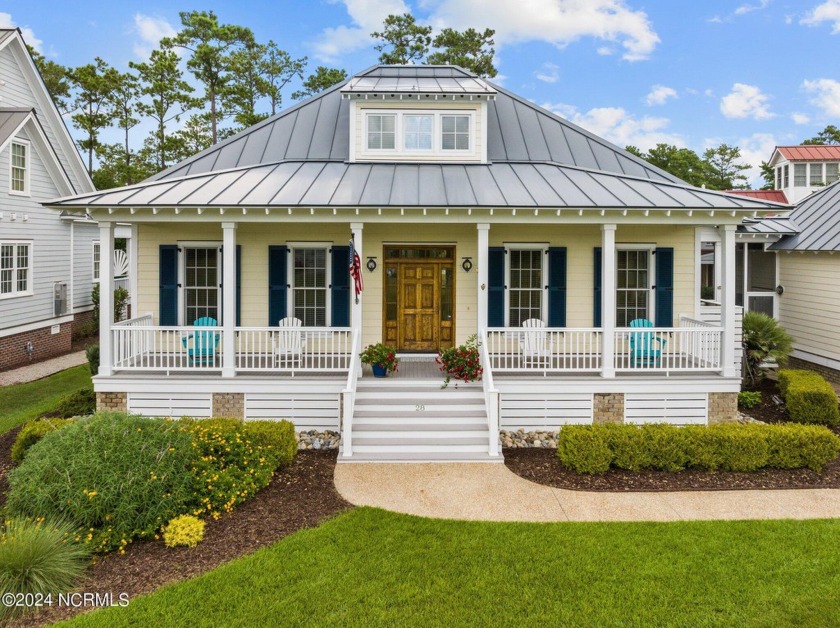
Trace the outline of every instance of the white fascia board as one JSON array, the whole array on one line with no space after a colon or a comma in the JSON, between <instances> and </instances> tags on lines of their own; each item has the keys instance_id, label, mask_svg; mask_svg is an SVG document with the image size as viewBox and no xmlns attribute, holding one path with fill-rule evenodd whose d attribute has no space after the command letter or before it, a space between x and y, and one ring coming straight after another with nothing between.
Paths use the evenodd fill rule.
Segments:
<instances>
[{"instance_id":1,"label":"white fascia board","mask_svg":"<svg viewBox=\"0 0 840 628\"><path fill-rule=\"evenodd\" d=\"M131 375L124 372L119 372L110 376L97 376L93 378L95 392L116 392L137 393L153 391L161 393L177 394L184 393L206 393L209 389L216 393L255 393L298 394L313 393L340 394L346 387L346 376L334 378L330 377L308 378L299 374L294 377L279 375L271 377L260 376L250 377L246 374L241 374L234 378L222 378L220 374L201 376L174 373L169 375L148 373Z\"/></svg>"}]
</instances>

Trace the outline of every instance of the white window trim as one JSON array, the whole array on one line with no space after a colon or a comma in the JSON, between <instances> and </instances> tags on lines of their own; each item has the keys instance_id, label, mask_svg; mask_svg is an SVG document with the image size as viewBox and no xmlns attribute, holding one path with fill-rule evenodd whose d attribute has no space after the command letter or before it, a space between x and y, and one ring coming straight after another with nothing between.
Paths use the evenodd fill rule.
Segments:
<instances>
[{"instance_id":1,"label":"white window trim","mask_svg":"<svg viewBox=\"0 0 840 628\"><path fill-rule=\"evenodd\" d=\"M655 251L658 245L651 243L616 243L616 256L615 254L616 263L614 271L615 272L616 306L616 322L618 319L618 305L617 294L619 290L617 278L618 272L618 251L647 250L649 254L648 283L648 306L647 319L655 323L656 319L656 312L655 305L656 301L653 288L656 275L656 258Z\"/></svg>"},{"instance_id":2,"label":"white window trim","mask_svg":"<svg viewBox=\"0 0 840 628\"><path fill-rule=\"evenodd\" d=\"M438 110L422 109L398 109L373 108L362 110L362 138L360 159L385 156L415 157L420 158L455 156L460 156L471 159L480 157L476 149L476 138L475 119L476 111L467 109L442 109ZM433 142L432 149L419 149L405 150L404 145L404 117L413 115L429 115L433 116L432 137ZM468 150L442 149L442 124L441 117L451 115L469 116L469 138L470 146ZM368 118L372 115L395 115L395 149L384 149L368 148Z\"/></svg>"},{"instance_id":3,"label":"white window trim","mask_svg":"<svg viewBox=\"0 0 840 628\"><path fill-rule=\"evenodd\" d=\"M100 282L101 262L101 248L100 241L92 241L92 256L91 260L92 266L92 282L96 284ZM97 247L99 250L99 262L97 265L96 252Z\"/></svg>"},{"instance_id":4,"label":"white window trim","mask_svg":"<svg viewBox=\"0 0 840 628\"><path fill-rule=\"evenodd\" d=\"M13 292L6 294L0 294L0 300L4 300L21 297L34 296L34 241L30 240L0 240L0 245L15 245L15 249L13 255L14 264L12 268L13 272ZM17 245L27 245L29 248L28 260L29 264L28 269L27 291L17 291Z\"/></svg>"},{"instance_id":5,"label":"white window trim","mask_svg":"<svg viewBox=\"0 0 840 628\"><path fill-rule=\"evenodd\" d=\"M176 243L179 249L178 260L178 326L184 326L191 325L193 321L185 322L186 308L186 301L185 297L186 287L186 249L195 248L214 248L218 249L218 262L217 275L218 283L217 287L218 295L218 314L217 322L219 326L223 325L223 319L224 315L222 299L221 300L222 292L222 241L181 241Z\"/></svg>"},{"instance_id":6,"label":"white window trim","mask_svg":"<svg viewBox=\"0 0 840 628\"><path fill-rule=\"evenodd\" d=\"M9 178L8 189L10 195L31 197L30 184L30 177L32 158L31 144L28 139L16 138L9 143ZM20 145L25 147L26 160L24 170L24 191L17 191L12 189L12 170L13 166L12 149L13 145Z\"/></svg>"},{"instance_id":7,"label":"white window trim","mask_svg":"<svg viewBox=\"0 0 840 628\"><path fill-rule=\"evenodd\" d=\"M547 324L548 303L547 276L547 266L546 259L550 243L534 243L506 242L503 245L505 251L505 288L504 292L505 302L505 327L510 327L510 304L511 282L510 278L511 268L511 250L537 250L542 251L541 258L541 270L542 288L541 311L540 318Z\"/></svg>"},{"instance_id":8,"label":"white window trim","mask_svg":"<svg viewBox=\"0 0 840 628\"><path fill-rule=\"evenodd\" d=\"M294 255L294 249L326 249L325 289L326 291L325 308L325 328L331 327L332 323L331 317L332 311L331 294L332 296L332 248L336 244L332 242L318 242L295 241L286 243L288 259L287 268L287 284L289 287L287 297L287 316L294 317L295 311Z\"/></svg>"}]
</instances>

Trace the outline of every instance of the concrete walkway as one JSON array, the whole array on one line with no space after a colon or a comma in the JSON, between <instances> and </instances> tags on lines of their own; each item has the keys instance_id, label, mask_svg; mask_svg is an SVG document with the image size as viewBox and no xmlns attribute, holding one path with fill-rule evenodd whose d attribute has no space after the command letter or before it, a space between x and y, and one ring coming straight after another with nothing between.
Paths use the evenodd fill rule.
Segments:
<instances>
[{"instance_id":1,"label":"concrete walkway","mask_svg":"<svg viewBox=\"0 0 840 628\"><path fill-rule=\"evenodd\" d=\"M573 491L542 486L521 478L507 469L503 464L453 463L449 464L337 464L335 471L335 484L339 493L352 504L381 507L388 510L425 517L472 520L540 522L565 521L659 521L737 519L800 519L840 517L840 489L761 490L611 493Z\"/></svg>"},{"instance_id":2,"label":"concrete walkway","mask_svg":"<svg viewBox=\"0 0 840 628\"><path fill-rule=\"evenodd\" d=\"M5 386L33 381L37 380L78 365L85 364L87 360L85 351L79 351L28 365L4 372L0 372L0 386Z\"/></svg>"}]
</instances>

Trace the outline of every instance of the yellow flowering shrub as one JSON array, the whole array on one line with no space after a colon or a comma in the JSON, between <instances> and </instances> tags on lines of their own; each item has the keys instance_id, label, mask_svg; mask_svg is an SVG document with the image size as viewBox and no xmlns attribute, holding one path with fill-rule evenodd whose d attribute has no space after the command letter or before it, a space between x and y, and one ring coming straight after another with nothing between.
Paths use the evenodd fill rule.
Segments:
<instances>
[{"instance_id":1,"label":"yellow flowering shrub","mask_svg":"<svg viewBox=\"0 0 840 628\"><path fill-rule=\"evenodd\" d=\"M163 538L164 542L167 547L185 546L190 547L195 547L203 538L205 527L205 522L195 516L187 515L182 515L172 519L163 530Z\"/></svg>"}]
</instances>

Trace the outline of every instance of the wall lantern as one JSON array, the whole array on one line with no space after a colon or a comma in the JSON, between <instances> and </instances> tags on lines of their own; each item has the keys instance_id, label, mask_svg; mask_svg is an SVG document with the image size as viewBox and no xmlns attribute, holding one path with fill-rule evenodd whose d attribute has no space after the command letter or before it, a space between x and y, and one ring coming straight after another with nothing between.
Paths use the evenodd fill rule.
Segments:
<instances>
[{"instance_id":1,"label":"wall lantern","mask_svg":"<svg viewBox=\"0 0 840 628\"><path fill-rule=\"evenodd\" d=\"M462 263L462 268L465 272L469 272L471 271L473 267L472 258L470 257L464 257Z\"/></svg>"},{"instance_id":2,"label":"wall lantern","mask_svg":"<svg viewBox=\"0 0 840 628\"><path fill-rule=\"evenodd\" d=\"M369 272L374 272L377 267L376 257L368 257L367 259L366 266Z\"/></svg>"}]
</instances>

